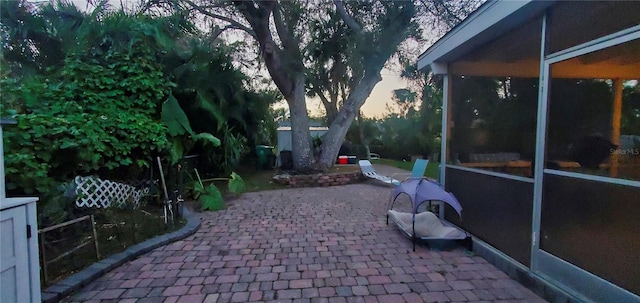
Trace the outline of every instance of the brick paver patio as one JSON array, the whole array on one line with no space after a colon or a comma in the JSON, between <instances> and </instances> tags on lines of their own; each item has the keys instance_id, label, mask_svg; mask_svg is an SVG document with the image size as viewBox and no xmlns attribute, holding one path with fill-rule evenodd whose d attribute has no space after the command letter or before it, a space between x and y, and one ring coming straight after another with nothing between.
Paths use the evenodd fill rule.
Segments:
<instances>
[{"instance_id":1,"label":"brick paver patio","mask_svg":"<svg viewBox=\"0 0 640 303\"><path fill-rule=\"evenodd\" d=\"M284 302L377 302L381 303L420 302L545 302L543 300L480 257L465 255L462 249L446 252L432 251L421 245L412 253L410 240L402 235L394 225L385 225L385 212L391 188L368 183L336 187L293 189L243 194L226 211L202 214L202 226L197 233L183 240L157 249L108 273L66 300L70 302Z\"/></svg>"}]
</instances>

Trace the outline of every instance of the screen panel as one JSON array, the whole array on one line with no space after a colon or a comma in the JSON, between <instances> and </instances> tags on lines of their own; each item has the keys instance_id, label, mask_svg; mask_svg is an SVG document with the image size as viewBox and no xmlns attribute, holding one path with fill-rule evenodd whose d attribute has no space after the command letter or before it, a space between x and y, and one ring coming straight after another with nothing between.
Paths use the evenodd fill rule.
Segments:
<instances>
[{"instance_id":1,"label":"screen panel","mask_svg":"<svg viewBox=\"0 0 640 303\"><path fill-rule=\"evenodd\" d=\"M636 187L549 174L545 174L542 205L540 245L541 249L624 288L636 294L640 294L640 253L640 188Z\"/></svg>"},{"instance_id":2,"label":"screen panel","mask_svg":"<svg viewBox=\"0 0 640 303\"><path fill-rule=\"evenodd\" d=\"M490 244L524 265L530 267L533 198L533 183L488 175L451 168L447 168L446 175L446 190L452 192L460 202L463 208L461 221L453 209L446 205L445 218L449 221L463 228L475 236Z\"/></svg>"},{"instance_id":3,"label":"screen panel","mask_svg":"<svg viewBox=\"0 0 640 303\"><path fill-rule=\"evenodd\" d=\"M548 28L547 55L623 30L640 24L640 2L636 1L560 1L551 8Z\"/></svg>"}]
</instances>

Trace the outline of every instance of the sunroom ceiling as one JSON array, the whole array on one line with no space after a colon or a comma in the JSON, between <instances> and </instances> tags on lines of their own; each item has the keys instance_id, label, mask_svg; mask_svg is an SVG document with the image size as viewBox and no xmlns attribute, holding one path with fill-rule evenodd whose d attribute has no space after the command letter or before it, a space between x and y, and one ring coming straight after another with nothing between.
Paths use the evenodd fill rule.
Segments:
<instances>
[{"instance_id":1,"label":"sunroom ceiling","mask_svg":"<svg viewBox=\"0 0 640 303\"><path fill-rule=\"evenodd\" d=\"M551 73L553 78L581 78L604 79L614 79L618 78L625 79L640 79L640 38L636 40L574 58L556 63L551 66Z\"/></svg>"},{"instance_id":2,"label":"sunroom ceiling","mask_svg":"<svg viewBox=\"0 0 640 303\"><path fill-rule=\"evenodd\" d=\"M449 73L460 75L502 77L531 77L535 78L539 77L542 21L543 10L539 7L532 8L531 3L497 22L494 26L485 26L484 30L474 35L462 35L458 32L452 31L428 50L419 58L418 66L424 66L434 62L440 65L446 64ZM557 2L552 7L548 25L547 48L551 53L628 28L634 28L640 21L640 6L634 3L602 1L604 2ZM624 43L621 47L614 47L557 63L552 66L552 76L559 78L592 78L609 79L613 78L640 79L640 41ZM481 21L489 17L484 15L494 14L488 8L463 23L463 28L472 28L480 26ZM510 29L495 34L497 25L507 22L511 25ZM470 41L453 44L449 41L465 39ZM585 20L599 20L594 24L585 24ZM521 13L515 18L516 13L527 10L528 14ZM489 35L494 38L486 39Z\"/></svg>"},{"instance_id":3,"label":"sunroom ceiling","mask_svg":"<svg viewBox=\"0 0 640 303\"><path fill-rule=\"evenodd\" d=\"M539 52L540 46L529 42L523 43L518 47L507 47L503 50L499 51L500 44L507 44L512 39L508 36L500 43L494 43L456 61L449 64L449 70L452 74L472 76L511 77L539 77ZM626 43L553 64L551 70L553 78L613 79L617 78L626 79L640 79L640 38ZM538 54L533 54L532 48L537 50ZM531 49L523 49L523 44Z\"/></svg>"},{"instance_id":4,"label":"sunroom ceiling","mask_svg":"<svg viewBox=\"0 0 640 303\"><path fill-rule=\"evenodd\" d=\"M485 76L504 77L508 76L519 77L538 77L539 73L539 66L541 31L542 22L540 17L535 19L479 47L462 57L450 63L449 67L449 71L454 74L474 76Z\"/></svg>"}]
</instances>

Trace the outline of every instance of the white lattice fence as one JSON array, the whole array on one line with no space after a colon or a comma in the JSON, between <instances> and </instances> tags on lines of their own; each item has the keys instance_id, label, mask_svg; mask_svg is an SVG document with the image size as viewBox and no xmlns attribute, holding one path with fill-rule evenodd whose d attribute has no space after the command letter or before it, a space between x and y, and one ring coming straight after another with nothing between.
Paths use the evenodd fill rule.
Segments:
<instances>
[{"instance_id":1,"label":"white lattice fence","mask_svg":"<svg viewBox=\"0 0 640 303\"><path fill-rule=\"evenodd\" d=\"M75 204L79 207L88 207L107 208L111 206L121 206L127 204L131 204L135 208L139 207L141 203L141 199L145 196L149 194L149 188L137 189L130 185L106 180L102 180L96 177L85 177L77 176L75 179L77 199Z\"/></svg>"}]
</instances>

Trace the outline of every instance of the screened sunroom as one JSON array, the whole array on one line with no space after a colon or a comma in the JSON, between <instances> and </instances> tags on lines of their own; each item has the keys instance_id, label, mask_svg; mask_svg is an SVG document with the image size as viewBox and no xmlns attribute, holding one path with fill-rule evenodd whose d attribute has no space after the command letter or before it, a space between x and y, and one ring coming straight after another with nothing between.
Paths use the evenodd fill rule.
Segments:
<instances>
[{"instance_id":1,"label":"screened sunroom","mask_svg":"<svg viewBox=\"0 0 640 303\"><path fill-rule=\"evenodd\" d=\"M418 60L418 67L442 76L444 84L443 133L440 177L447 191L453 192L464 207L461 221L450 208L445 210L445 218L474 235L477 251L522 281L545 294L552 289L573 300L604 302L640 302L640 1L491 1L486 3L427 50Z\"/></svg>"}]
</instances>

